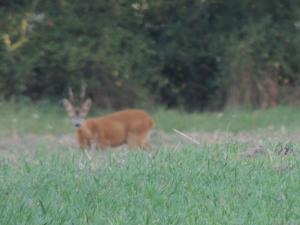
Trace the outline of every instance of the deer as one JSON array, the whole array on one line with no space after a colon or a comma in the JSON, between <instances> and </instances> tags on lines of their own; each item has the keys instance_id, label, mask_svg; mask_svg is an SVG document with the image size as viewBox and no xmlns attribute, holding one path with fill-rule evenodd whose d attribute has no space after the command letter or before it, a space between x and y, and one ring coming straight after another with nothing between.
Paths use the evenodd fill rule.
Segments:
<instances>
[{"instance_id":1,"label":"deer","mask_svg":"<svg viewBox=\"0 0 300 225\"><path fill-rule=\"evenodd\" d=\"M71 88L68 89L69 99L63 99L64 108L71 119L76 129L76 134L80 149L84 150L91 149L94 145L98 149L105 149L111 147L115 147L127 144L130 149L136 148L149 149L150 147L149 141L151 132L155 125L153 120L148 113L140 109L128 109L93 118L85 119L92 106L92 102L90 98L85 99L85 86L81 86L80 103L79 107L75 107L74 96Z\"/></svg>"}]
</instances>

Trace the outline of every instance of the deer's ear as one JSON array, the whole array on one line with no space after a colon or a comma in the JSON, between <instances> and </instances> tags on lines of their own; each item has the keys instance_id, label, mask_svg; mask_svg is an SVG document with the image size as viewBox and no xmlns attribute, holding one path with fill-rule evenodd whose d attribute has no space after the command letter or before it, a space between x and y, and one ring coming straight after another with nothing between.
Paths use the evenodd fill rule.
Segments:
<instances>
[{"instance_id":1,"label":"deer's ear","mask_svg":"<svg viewBox=\"0 0 300 225\"><path fill-rule=\"evenodd\" d=\"M82 116L86 116L89 111L90 111L92 103L91 99L88 99L84 101L81 106L81 112Z\"/></svg>"},{"instance_id":2,"label":"deer's ear","mask_svg":"<svg viewBox=\"0 0 300 225\"><path fill-rule=\"evenodd\" d=\"M63 99L63 103L65 111L70 115L72 115L74 112L74 108L72 104L71 104L69 100L65 99Z\"/></svg>"}]
</instances>

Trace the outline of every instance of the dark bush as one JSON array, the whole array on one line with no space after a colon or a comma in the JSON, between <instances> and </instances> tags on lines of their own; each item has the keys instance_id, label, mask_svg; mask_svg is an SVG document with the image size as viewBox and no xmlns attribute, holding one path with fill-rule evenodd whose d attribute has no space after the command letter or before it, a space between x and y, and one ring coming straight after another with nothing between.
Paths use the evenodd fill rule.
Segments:
<instances>
[{"instance_id":1,"label":"dark bush","mask_svg":"<svg viewBox=\"0 0 300 225\"><path fill-rule=\"evenodd\" d=\"M299 6L291 0L275 1L253 1L249 0L207 1L186 0L180 1L100 1L59 0L47 1L30 1L12 0L0 2L0 28L1 32L0 53L0 91L5 98L28 96L34 100L62 97L70 85L76 89L83 83L87 83L89 94L98 105L117 108L129 107L154 100L158 103L171 107L181 107L188 110L221 108L227 105L233 106L246 105L257 107L267 107L276 105L287 99L292 102L299 94L291 94L288 90L298 93L299 82L300 60Z\"/></svg>"}]
</instances>

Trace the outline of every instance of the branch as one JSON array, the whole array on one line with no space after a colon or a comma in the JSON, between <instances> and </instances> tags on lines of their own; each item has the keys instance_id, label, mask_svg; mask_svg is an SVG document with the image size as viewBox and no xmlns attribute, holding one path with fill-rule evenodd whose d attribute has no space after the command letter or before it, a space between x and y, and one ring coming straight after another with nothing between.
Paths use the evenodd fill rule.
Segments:
<instances>
[{"instance_id":1,"label":"branch","mask_svg":"<svg viewBox=\"0 0 300 225\"><path fill-rule=\"evenodd\" d=\"M199 142L193 138L187 135L180 131L178 131L178 130L173 128L173 131L180 135L184 137L190 141L196 144L200 145L200 142Z\"/></svg>"}]
</instances>

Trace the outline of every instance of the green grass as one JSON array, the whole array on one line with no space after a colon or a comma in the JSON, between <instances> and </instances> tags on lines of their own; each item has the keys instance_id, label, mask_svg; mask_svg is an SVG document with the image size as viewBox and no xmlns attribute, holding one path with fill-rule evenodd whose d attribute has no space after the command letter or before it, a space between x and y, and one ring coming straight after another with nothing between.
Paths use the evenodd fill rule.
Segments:
<instances>
[{"instance_id":1,"label":"green grass","mask_svg":"<svg viewBox=\"0 0 300 225\"><path fill-rule=\"evenodd\" d=\"M220 113L204 112L206 113L182 113L172 110L162 110L160 109L155 112L150 113L153 117L156 123L157 128L168 132L175 128L184 131L209 131L220 130L234 132L264 128L269 128L280 129L284 127L290 130L297 130L300 126L300 109L296 107L281 106L272 109L264 110L231 110ZM4 102L0 102L0 133L6 133L11 134L12 132L45 134L60 134L74 131L71 123L63 109L62 105L58 103L56 105L47 103L40 103L35 105L31 103L20 103L16 104ZM105 114L100 110L94 108L93 112L89 114L91 117Z\"/></svg>"},{"instance_id":2,"label":"green grass","mask_svg":"<svg viewBox=\"0 0 300 225\"><path fill-rule=\"evenodd\" d=\"M16 103L0 102L0 134L10 134L15 132L24 133L35 133L39 134L52 133L59 134L68 132L72 131L72 127L70 122L63 111L63 106L46 103L42 103L36 104L30 103L21 102L23 103Z\"/></svg>"},{"instance_id":3,"label":"green grass","mask_svg":"<svg viewBox=\"0 0 300 225\"><path fill-rule=\"evenodd\" d=\"M21 224L39 225L44 224L91 224L122 224L126 225L145 224L244 224L255 225L282 224L300 224L300 183L298 178L300 173L300 160L299 153L283 156L277 155L274 151L269 155L256 157L249 159L239 159L238 154L243 150L243 146L232 143L228 145L217 145L198 147L187 146L179 150L173 151L161 149L157 154L140 151L126 151L122 153L110 151L100 153L108 158L102 161L97 158L90 161L85 160L82 153L65 149L50 153L42 148L36 150L35 156L21 156L19 161L13 164L4 160L0 161L0 224L10 225Z\"/></svg>"},{"instance_id":4,"label":"green grass","mask_svg":"<svg viewBox=\"0 0 300 225\"><path fill-rule=\"evenodd\" d=\"M90 162L84 154L76 149L57 143L55 137L50 139L40 138L39 134L58 134L73 133L73 128L61 105L42 103L35 105L31 103L9 103L1 102L0 107L0 134L5 136L0 141L0 225L28 224L32 225L81 224L131 224L252 224L258 225L279 224L300 224L300 183L298 178L300 173L300 143L284 143L289 149L293 149L292 154L280 155L276 152L276 143L263 143L263 148L268 149L264 154L256 154L249 158L239 156L245 150L250 146L233 142L216 145L198 146L183 146L176 149L168 149L162 144L154 145L154 150L149 152L139 151L99 151ZM184 131L204 131L208 132L216 130L236 132L247 130L258 130L262 128L297 130L300 126L300 115L297 107L279 107L268 110L254 111L237 110L220 113L181 113L170 110L161 110L151 113L155 120L157 129L170 131L174 128ZM23 134L34 133L34 138L24 143L22 137L8 138L3 134L10 135L15 132ZM91 115L103 114L95 108ZM6 142L17 140L15 145Z\"/></svg>"},{"instance_id":5,"label":"green grass","mask_svg":"<svg viewBox=\"0 0 300 225\"><path fill-rule=\"evenodd\" d=\"M298 129L300 126L300 109L296 107L285 106L278 107L266 110L230 110L223 112L215 112L193 113L189 114L171 110L165 111L158 111L153 115L157 123L157 127L166 131L170 131L174 128L186 131L192 131L196 130L201 131L211 131L218 130L236 132L247 130L252 130L264 128L280 128L285 127L292 130Z\"/></svg>"}]
</instances>

